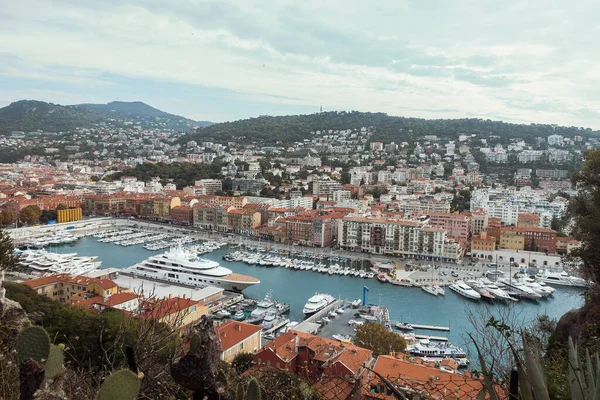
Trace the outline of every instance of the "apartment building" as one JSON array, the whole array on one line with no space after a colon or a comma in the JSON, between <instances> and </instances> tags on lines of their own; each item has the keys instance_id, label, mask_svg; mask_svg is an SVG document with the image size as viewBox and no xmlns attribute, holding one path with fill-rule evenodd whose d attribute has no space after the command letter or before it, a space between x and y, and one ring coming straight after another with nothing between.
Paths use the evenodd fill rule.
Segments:
<instances>
[{"instance_id":1,"label":"apartment building","mask_svg":"<svg viewBox=\"0 0 600 400\"><path fill-rule=\"evenodd\" d=\"M222 192L222 180L218 179L203 179L195 181L194 186L199 187L203 187L206 195L214 195L218 192Z\"/></svg>"},{"instance_id":2,"label":"apartment building","mask_svg":"<svg viewBox=\"0 0 600 400\"><path fill-rule=\"evenodd\" d=\"M22 283L33 289L40 295L46 296L53 300L61 302L69 305L76 301L83 301L91 297L98 296L105 298L112 296L118 292L118 286L114 281L107 279L101 279L78 276L73 277L68 274L55 274L50 276L29 280Z\"/></svg>"},{"instance_id":3,"label":"apartment building","mask_svg":"<svg viewBox=\"0 0 600 400\"><path fill-rule=\"evenodd\" d=\"M478 235L482 231L486 230L488 223L488 215L486 210L478 208L471 213L470 228L472 235Z\"/></svg>"},{"instance_id":4,"label":"apartment building","mask_svg":"<svg viewBox=\"0 0 600 400\"><path fill-rule=\"evenodd\" d=\"M233 206L210 204L203 204L196 204L193 208L193 223L194 227L211 230L216 230L222 232L228 232L228 212L235 209Z\"/></svg>"},{"instance_id":5,"label":"apartment building","mask_svg":"<svg viewBox=\"0 0 600 400\"><path fill-rule=\"evenodd\" d=\"M469 233L470 217L462 214L435 212L423 212L421 215L429 218L428 224L434 227L440 228L446 231L447 237L455 240L459 242L464 246L467 242Z\"/></svg>"},{"instance_id":6,"label":"apartment building","mask_svg":"<svg viewBox=\"0 0 600 400\"><path fill-rule=\"evenodd\" d=\"M492 252L496 250L496 237L488 235L486 231L481 231L472 237L471 244L471 253L482 252Z\"/></svg>"},{"instance_id":7,"label":"apartment building","mask_svg":"<svg viewBox=\"0 0 600 400\"><path fill-rule=\"evenodd\" d=\"M338 243L341 248L378 254L401 255L415 257L431 257L444 258L444 246L446 239L446 232L442 229L426 225L417 221L407 220L392 220L380 218L366 218L349 216L341 219L338 225Z\"/></svg>"},{"instance_id":8,"label":"apartment building","mask_svg":"<svg viewBox=\"0 0 600 400\"><path fill-rule=\"evenodd\" d=\"M331 180L315 180L312 182L313 186L313 194L320 195L320 194L331 195L336 191L341 190L341 184L339 181Z\"/></svg>"},{"instance_id":9,"label":"apartment building","mask_svg":"<svg viewBox=\"0 0 600 400\"><path fill-rule=\"evenodd\" d=\"M540 216L535 214L522 214L518 216L517 227L522 228L539 228L540 226Z\"/></svg>"}]
</instances>

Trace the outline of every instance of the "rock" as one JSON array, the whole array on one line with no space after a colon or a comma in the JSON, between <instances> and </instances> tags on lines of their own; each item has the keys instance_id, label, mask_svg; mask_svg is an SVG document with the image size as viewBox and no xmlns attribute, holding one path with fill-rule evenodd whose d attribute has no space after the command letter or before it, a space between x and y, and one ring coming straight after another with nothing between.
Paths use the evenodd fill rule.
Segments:
<instances>
[{"instance_id":1,"label":"rock","mask_svg":"<svg viewBox=\"0 0 600 400\"><path fill-rule=\"evenodd\" d=\"M22 329L30 324L30 321L25 311L18 302L5 298L0 298L0 325L7 328L16 336Z\"/></svg>"}]
</instances>

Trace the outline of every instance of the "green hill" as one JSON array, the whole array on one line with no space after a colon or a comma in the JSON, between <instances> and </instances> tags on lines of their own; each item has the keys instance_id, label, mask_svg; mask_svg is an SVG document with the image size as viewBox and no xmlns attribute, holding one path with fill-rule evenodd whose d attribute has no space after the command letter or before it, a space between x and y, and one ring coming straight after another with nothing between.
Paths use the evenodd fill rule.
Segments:
<instances>
[{"instance_id":1,"label":"green hill","mask_svg":"<svg viewBox=\"0 0 600 400\"><path fill-rule=\"evenodd\" d=\"M179 116L167 113L140 102L113 102L106 104L96 104L62 105L32 100L21 100L0 109L0 134L7 134L13 131L27 131L42 130L48 132L64 132L71 131L77 128L88 128L100 124L105 124L114 126L139 125L145 128L157 128L176 131L187 131L196 127L206 126L212 123L205 121L195 121Z\"/></svg>"},{"instance_id":2,"label":"green hill","mask_svg":"<svg viewBox=\"0 0 600 400\"><path fill-rule=\"evenodd\" d=\"M273 117L268 116L215 124L197 129L195 133L182 137L181 142L188 140L211 140L219 142L244 139L250 141L269 143L280 141L287 143L305 140L312 131L328 129L359 129L363 127L375 127L373 140L394 141L407 141L427 135L436 135L442 137L456 137L460 134L496 135L506 138L520 137L527 138L540 136L544 137L556 133L568 136L577 135L589 136L600 134L600 132L578 127L562 127L540 124L516 124L480 119L426 119L390 116L384 113L353 112L329 112L304 115L294 115Z\"/></svg>"}]
</instances>

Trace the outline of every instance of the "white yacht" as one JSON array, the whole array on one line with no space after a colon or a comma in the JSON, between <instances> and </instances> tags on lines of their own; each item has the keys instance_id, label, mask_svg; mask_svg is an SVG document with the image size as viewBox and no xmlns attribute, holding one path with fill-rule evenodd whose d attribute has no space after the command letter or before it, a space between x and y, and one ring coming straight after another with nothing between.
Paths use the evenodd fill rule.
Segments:
<instances>
[{"instance_id":1,"label":"white yacht","mask_svg":"<svg viewBox=\"0 0 600 400\"><path fill-rule=\"evenodd\" d=\"M316 313L335 301L334 297L328 294L318 294L318 293L313 296L309 298L303 309L303 313L308 317Z\"/></svg>"},{"instance_id":2,"label":"white yacht","mask_svg":"<svg viewBox=\"0 0 600 400\"><path fill-rule=\"evenodd\" d=\"M551 272L547 270L543 270L536 274L536 279L540 282L551 285L574 287L586 288L590 286L589 282L581 278L575 277L568 275L565 271L559 272Z\"/></svg>"},{"instance_id":3,"label":"white yacht","mask_svg":"<svg viewBox=\"0 0 600 400\"><path fill-rule=\"evenodd\" d=\"M43 250L25 250L20 253L19 265L30 269L37 273L43 274L58 273L67 273L73 275L80 275L95 269L97 269L101 266L101 262L97 261L97 256L78 256L77 253L57 253L49 252Z\"/></svg>"},{"instance_id":4,"label":"white yacht","mask_svg":"<svg viewBox=\"0 0 600 400\"><path fill-rule=\"evenodd\" d=\"M427 293L437 296L439 294L437 289L433 286L435 285L427 284L425 284L421 286L421 289Z\"/></svg>"},{"instance_id":5,"label":"white yacht","mask_svg":"<svg viewBox=\"0 0 600 400\"><path fill-rule=\"evenodd\" d=\"M470 299L479 300L481 299L481 295L463 281L459 280L449 286L450 289L463 296Z\"/></svg>"},{"instance_id":6,"label":"white yacht","mask_svg":"<svg viewBox=\"0 0 600 400\"><path fill-rule=\"evenodd\" d=\"M530 287L522 283L518 279L506 278L501 278L497 281L507 286L509 293L523 298L535 300L540 299L542 295Z\"/></svg>"},{"instance_id":7,"label":"white yacht","mask_svg":"<svg viewBox=\"0 0 600 400\"><path fill-rule=\"evenodd\" d=\"M437 284L434 284L433 286L435 290L436 290L438 294L443 296L445 295L445 291L444 288Z\"/></svg>"},{"instance_id":8,"label":"white yacht","mask_svg":"<svg viewBox=\"0 0 600 400\"><path fill-rule=\"evenodd\" d=\"M245 275L234 273L230 270L221 266L217 262L204 259L200 259L179 246L163 254L153 256L142 262L129 267L124 271L137 275L175 283L201 287L210 286L218 287L228 291L240 292L252 285L260 283L258 279Z\"/></svg>"},{"instance_id":9,"label":"white yacht","mask_svg":"<svg viewBox=\"0 0 600 400\"><path fill-rule=\"evenodd\" d=\"M490 293L495 296L496 300L507 301L518 301L502 289L498 287L495 283L486 279L482 279L481 281Z\"/></svg>"}]
</instances>

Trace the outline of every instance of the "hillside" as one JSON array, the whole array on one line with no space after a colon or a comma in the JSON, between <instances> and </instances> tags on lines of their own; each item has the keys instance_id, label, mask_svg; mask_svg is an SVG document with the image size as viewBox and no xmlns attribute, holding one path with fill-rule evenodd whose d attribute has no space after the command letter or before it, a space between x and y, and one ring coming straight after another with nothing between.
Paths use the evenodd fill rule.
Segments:
<instances>
[{"instance_id":1,"label":"hillside","mask_svg":"<svg viewBox=\"0 0 600 400\"><path fill-rule=\"evenodd\" d=\"M541 124L516 124L480 119L425 119L390 116L384 113L353 112L329 112L305 115L296 115L272 117L268 116L215 124L197 129L197 131L182 138L181 142L188 140L211 140L219 142L243 139L273 143L277 141L288 143L308 138L311 131L327 129L358 129L371 126L375 128L375 134L372 139L386 141L406 141L426 135L437 135L441 137L456 137L460 134L498 135L504 138L546 136L556 133L567 135L599 135L600 132L578 127L559 127Z\"/></svg>"},{"instance_id":2,"label":"hillside","mask_svg":"<svg viewBox=\"0 0 600 400\"><path fill-rule=\"evenodd\" d=\"M105 124L113 126L139 125L145 128L155 128L176 131L187 131L195 127L210 125L210 122L204 121L199 122L164 112L141 102L113 102L106 104L96 104L62 105L32 100L21 100L13 103L6 107L0 109L0 135L9 133L13 131L27 131L42 130L48 132L64 132L71 131L77 128L88 128L100 124Z\"/></svg>"}]
</instances>

